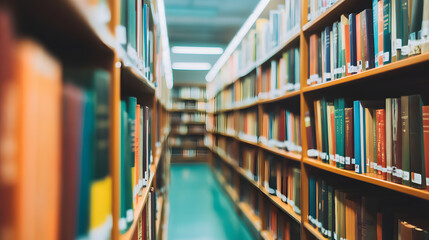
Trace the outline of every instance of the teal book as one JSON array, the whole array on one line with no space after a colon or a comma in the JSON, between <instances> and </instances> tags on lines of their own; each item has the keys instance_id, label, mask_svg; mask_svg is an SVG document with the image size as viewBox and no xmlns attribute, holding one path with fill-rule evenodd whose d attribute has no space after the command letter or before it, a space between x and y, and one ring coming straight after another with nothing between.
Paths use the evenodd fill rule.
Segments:
<instances>
[{"instance_id":1,"label":"teal book","mask_svg":"<svg viewBox=\"0 0 429 240\"><path fill-rule=\"evenodd\" d=\"M82 142L82 149L80 161L80 170L81 174L79 183L77 223L77 238L84 238L88 236L89 231L90 209L90 190L92 174L92 164L94 159L95 127L95 115L94 96L93 91L85 90L83 94L83 103Z\"/></svg>"},{"instance_id":2,"label":"teal book","mask_svg":"<svg viewBox=\"0 0 429 240\"><path fill-rule=\"evenodd\" d=\"M336 145L336 152L338 156L336 156L337 160L337 167L344 169L345 167L345 114L345 100L344 98L341 98L337 99L337 105L335 109L336 117L335 127L336 133L336 139L335 137Z\"/></svg>"},{"instance_id":3,"label":"teal book","mask_svg":"<svg viewBox=\"0 0 429 240\"><path fill-rule=\"evenodd\" d=\"M128 0L123 0L121 1L120 12L120 24L116 29L116 31L118 42L123 48L126 48L127 42L127 36L128 16Z\"/></svg>"},{"instance_id":4,"label":"teal book","mask_svg":"<svg viewBox=\"0 0 429 240\"><path fill-rule=\"evenodd\" d=\"M337 75L336 70L338 67L338 30L338 26L337 28L338 23L336 22L334 22L332 27L333 35L333 40L332 38L333 46L333 56L331 56L333 59L333 65L334 73L331 73L331 76L335 76L331 79L337 79L338 77L338 73Z\"/></svg>"},{"instance_id":5,"label":"teal book","mask_svg":"<svg viewBox=\"0 0 429 240\"><path fill-rule=\"evenodd\" d=\"M391 55L392 57L391 50L391 14L391 0L383 0L383 64L386 64L391 62ZM375 34L374 37L375 39Z\"/></svg>"},{"instance_id":6,"label":"teal book","mask_svg":"<svg viewBox=\"0 0 429 240\"><path fill-rule=\"evenodd\" d=\"M137 51L136 53L137 45L137 29L136 24L137 26L137 21L136 0L122 0L128 2L127 11L127 44L128 42L127 48L127 52L132 58L137 56ZM129 52L132 51L132 53Z\"/></svg>"},{"instance_id":7,"label":"teal book","mask_svg":"<svg viewBox=\"0 0 429 240\"><path fill-rule=\"evenodd\" d=\"M135 165L135 148L136 148L135 144L135 139L136 119L136 115L137 99L134 97L129 97L128 100L128 114L129 124L129 128L130 136L129 134L130 142L131 146L130 147L131 154L130 155L130 162L132 169Z\"/></svg>"},{"instance_id":8,"label":"teal book","mask_svg":"<svg viewBox=\"0 0 429 240\"><path fill-rule=\"evenodd\" d=\"M329 184L327 188L328 202L327 200L328 208L328 228L327 226L328 234L328 239L332 240L334 238L333 234L335 225L335 213L334 202L335 197L334 196L334 190L332 186L330 185Z\"/></svg>"},{"instance_id":9,"label":"teal book","mask_svg":"<svg viewBox=\"0 0 429 240\"><path fill-rule=\"evenodd\" d=\"M126 105L125 101L121 101L121 133L120 150L121 148L120 155L120 208L119 229L122 234L125 233L128 228L126 219L127 217L127 211L126 196L125 194L127 186L126 185L126 175L127 177L126 170L126 156L127 148L126 150L128 139L127 133L128 129L128 115L126 109Z\"/></svg>"},{"instance_id":10,"label":"teal book","mask_svg":"<svg viewBox=\"0 0 429 240\"><path fill-rule=\"evenodd\" d=\"M317 203L316 194L316 182L314 178L310 176L309 177L309 194L308 192L309 200L309 220L310 224L314 227L316 226L315 222L316 218L316 212L317 206L316 208Z\"/></svg>"},{"instance_id":11,"label":"teal book","mask_svg":"<svg viewBox=\"0 0 429 240\"><path fill-rule=\"evenodd\" d=\"M340 163L339 159L340 153L339 155L340 141L340 133L339 126L340 128L339 115L339 106L338 99L334 99L334 111L335 129L335 147L336 153L335 160L337 169L338 168L340 168Z\"/></svg>"},{"instance_id":12,"label":"teal book","mask_svg":"<svg viewBox=\"0 0 429 240\"><path fill-rule=\"evenodd\" d=\"M300 88L300 55L299 48L295 48L293 51L295 52L294 57L294 78L295 90L299 90Z\"/></svg>"},{"instance_id":13,"label":"teal book","mask_svg":"<svg viewBox=\"0 0 429 240\"><path fill-rule=\"evenodd\" d=\"M322 152L325 153L326 153L325 159L322 159L323 162L328 163L329 163L329 146L328 131L328 127L327 108L327 102L325 98L326 97L322 97L321 101L321 121L322 127L321 125L322 131Z\"/></svg>"},{"instance_id":14,"label":"teal book","mask_svg":"<svg viewBox=\"0 0 429 240\"><path fill-rule=\"evenodd\" d=\"M375 64L375 68L379 66L378 61L378 23L378 0L374 0L372 1L373 19L373 24L374 42L373 40L374 48Z\"/></svg>"},{"instance_id":15,"label":"teal book","mask_svg":"<svg viewBox=\"0 0 429 240\"><path fill-rule=\"evenodd\" d=\"M412 7L412 11L410 27L409 39L411 42L410 47L411 47L410 51L410 55L414 55L419 54L421 53L420 44L417 44L416 41L421 39L422 24L423 16L423 0L413 0L412 2L412 6L408 7Z\"/></svg>"}]
</instances>

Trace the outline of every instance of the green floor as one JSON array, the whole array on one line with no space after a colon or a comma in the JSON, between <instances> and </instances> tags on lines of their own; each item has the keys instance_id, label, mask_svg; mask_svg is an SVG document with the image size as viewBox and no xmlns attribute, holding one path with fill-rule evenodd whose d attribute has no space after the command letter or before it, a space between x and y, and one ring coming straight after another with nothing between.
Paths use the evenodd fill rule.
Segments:
<instances>
[{"instance_id":1,"label":"green floor","mask_svg":"<svg viewBox=\"0 0 429 240\"><path fill-rule=\"evenodd\" d=\"M171 164L171 183L169 191L170 210L168 228L168 240L190 240L194 239L203 240L208 240L212 239L220 240L224 239L239 240L253 239L245 224L236 213L231 202L224 193L207 164Z\"/></svg>"}]
</instances>

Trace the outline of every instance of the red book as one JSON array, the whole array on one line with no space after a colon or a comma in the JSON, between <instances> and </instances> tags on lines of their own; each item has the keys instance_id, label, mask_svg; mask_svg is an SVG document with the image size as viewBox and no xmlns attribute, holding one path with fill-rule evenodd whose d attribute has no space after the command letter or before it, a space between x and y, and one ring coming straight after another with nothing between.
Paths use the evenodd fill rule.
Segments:
<instances>
[{"instance_id":1,"label":"red book","mask_svg":"<svg viewBox=\"0 0 429 240\"><path fill-rule=\"evenodd\" d=\"M386 171L381 170L383 169L386 169L386 154L385 127L385 110L383 109L378 109L380 110L376 110L376 115L377 137L377 165L382 167L382 169L379 166L377 173L382 176L385 181L387 177Z\"/></svg>"},{"instance_id":2,"label":"red book","mask_svg":"<svg viewBox=\"0 0 429 240\"><path fill-rule=\"evenodd\" d=\"M426 180L426 189L429 191L429 145L429 106L424 106L422 107L423 119L423 126L424 146L424 152L425 162Z\"/></svg>"}]
</instances>

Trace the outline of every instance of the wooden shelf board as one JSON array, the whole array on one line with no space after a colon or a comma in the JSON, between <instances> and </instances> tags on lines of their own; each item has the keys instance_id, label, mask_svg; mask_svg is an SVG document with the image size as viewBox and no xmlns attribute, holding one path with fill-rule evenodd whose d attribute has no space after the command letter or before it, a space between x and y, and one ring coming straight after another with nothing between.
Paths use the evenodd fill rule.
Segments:
<instances>
[{"instance_id":1,"label":"wooden shelf board","mask_svg":"<svg viewBox=\"0 0 429 240\"><path fill-rule=\"evenodd\" d=\"M306 93L318 90L329 88L329 87L341 85L346 83L358 81L365 78L380 76L382 74L408 67L429 61L429 53L425 53L415 56L409 57L409 58L397 61L380 67L371 69L360 73L348 76L335 80L330 81L325 83L322 83L317 85L307 86L303 88L303 92Z\"/></svg>"},{"instance_id":2,"label":"wooden shelf board","mask_svg":"<svg viewBox=\"0 0 429 240\"><path fill-rule=\"evenodd\" d=\"M151 174L149 179L148 184L146 187L142 188L142 196L138 196L138 202L134 209L134 219L133 223L126 233L120 235L119 239L122 240L131 240L136 230L138 219L141 215L143 209L146 203L148 197L149 191L153 184L154 178L160 159L159 154L158 156L154 158L154 162L151 164L150 169Z\"/></svg>"},{"instance_id":3,"label":"wooden shelf board","mask_svg":"<svg viewBox=\"0 0 429 240\"><path fill-rule=\"evenodd\" d=\"M294 90L296 91L287 92L283 95L275 98L267 99L261 99L259 100L259 104L266 104L275 102L299 96L301 92L301 90Z\"/></svg>"},{"instance_id":4,"label":"wooden shelf board","mask_svg":"<svg viewBox=\"0 0 429 240\"><path fill-rule=\"evenodd\" d=\"M180 121L173 121L172 120L171 125L196 125L205 124L205 121L186 121L188 122Z\"/></svg>"},{"instance_id":5,"label":"wooden shelf board","mask_svg":"<svg viewBox=\"0 0 429 240\"><path fill-rule=\"evenodd\" d=\"M269 192L262 186L260 187L259 187L261 192L262 192L279 208L288 215L294 220L299 223L301 223L301 217L299 214L295 213L292 207L288 204L283 202L279 197L269 194Z\"/></svg>"},{"instance_id":6,"label":"wooden shelf board","mask_svg":"<svg viewBox=\"0 0 429 240\"><path fill-rule=\"evenodd\" d=\"M316 229L307 222L304 222L304 228L308 230L307 231L313 235L316 239L321 240L328 240L328 238L326 238Z\"/></svg>"},{"instance_id":7,"label":"wooden shelf board","mask_svg":"<svg viewBox=\"0 0 429 240\"><path fill-rule=\"evenodd\" d=\"M351 170L346 170L337 168L333 166L314 159L308 158L304 158L303 162L314 167L339 175L354 179L359 181L364 182L399 192L429 201L429 192L424 189L418 189L411 187L395 183L381 179L376 176L370 176L366 174L358 174Z\"/></svg>"},{"instance_id":8,"label":"wooden shelf board","mask_svg":"<svg viewBox=\"0 0 429 240\"><path fill-rule=\"evenodd\" d=\"M288 159L300 162L302 157L302 155L300 154L290 152L273 147L268 146L262 143L259 143L259 146L263 149L272 153L276 154L280 156L282 156Z\"/></svg>"},{"instance_id":9,"label":"wooden shelf board","mask_svg":"<svg viewBox=\"0 0 429 240\"><path fill-rule=\"evenodd\" d=\"M257 215L253 213L253 211L249 205L247 203L243 202L239 202L238 205L237 205L240 210L252 224L258 232L261 232L262 230L262 225L261 220Z\"/></svg>"},{"instance_id":10,"label":"wooden shelf board","mask_svg":"<svg viewBox=\"0 0 429 240\"><path fill-rule=\"evenodd\" d=\"M331 6L331 7L314 19L309 22L308 22L301 28L304 32L317 30L317 28L326 24L324 21L327 17L333 15L340 14L342 9L344 5L349 3L351 1L349 0L338 0L338 1Z\"/></svg>"}]
</instances>

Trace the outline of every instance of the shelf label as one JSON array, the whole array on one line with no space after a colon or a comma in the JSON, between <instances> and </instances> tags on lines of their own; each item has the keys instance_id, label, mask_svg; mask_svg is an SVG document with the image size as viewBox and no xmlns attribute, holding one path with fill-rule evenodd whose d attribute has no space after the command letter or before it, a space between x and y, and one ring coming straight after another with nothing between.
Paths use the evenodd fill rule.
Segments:
<instances>
[{"instance_id":1,"label":"shelf label","mask_svg":"<svg viewBox=\"0 0 429 240\"><path fill-rule=\"evenodd\" d=\"M413 183L421 185L422 183L422 178L421 174L413 172L411 173L412 181Z\"/></svg>"},{"instance_id":2,"label":"shelf label","mask_svg":"<svg viewBox=\"0 0 429 240\"><path fill-rule=\"evenodd\" d=\"M403 180L408 181L410 180L410 173L408 171L404 171L402 172Z\"/></svg>"},{"instance_id":3,"label":"shelf label","mask_svg":"<svg viewBox=\"0 0 429 240\"><path fill-rule=\"evenodd\" d=\"M350 165L351 164L351 160L350 157L345 157L345 164Z\"/></svg>"}]
</instances>

